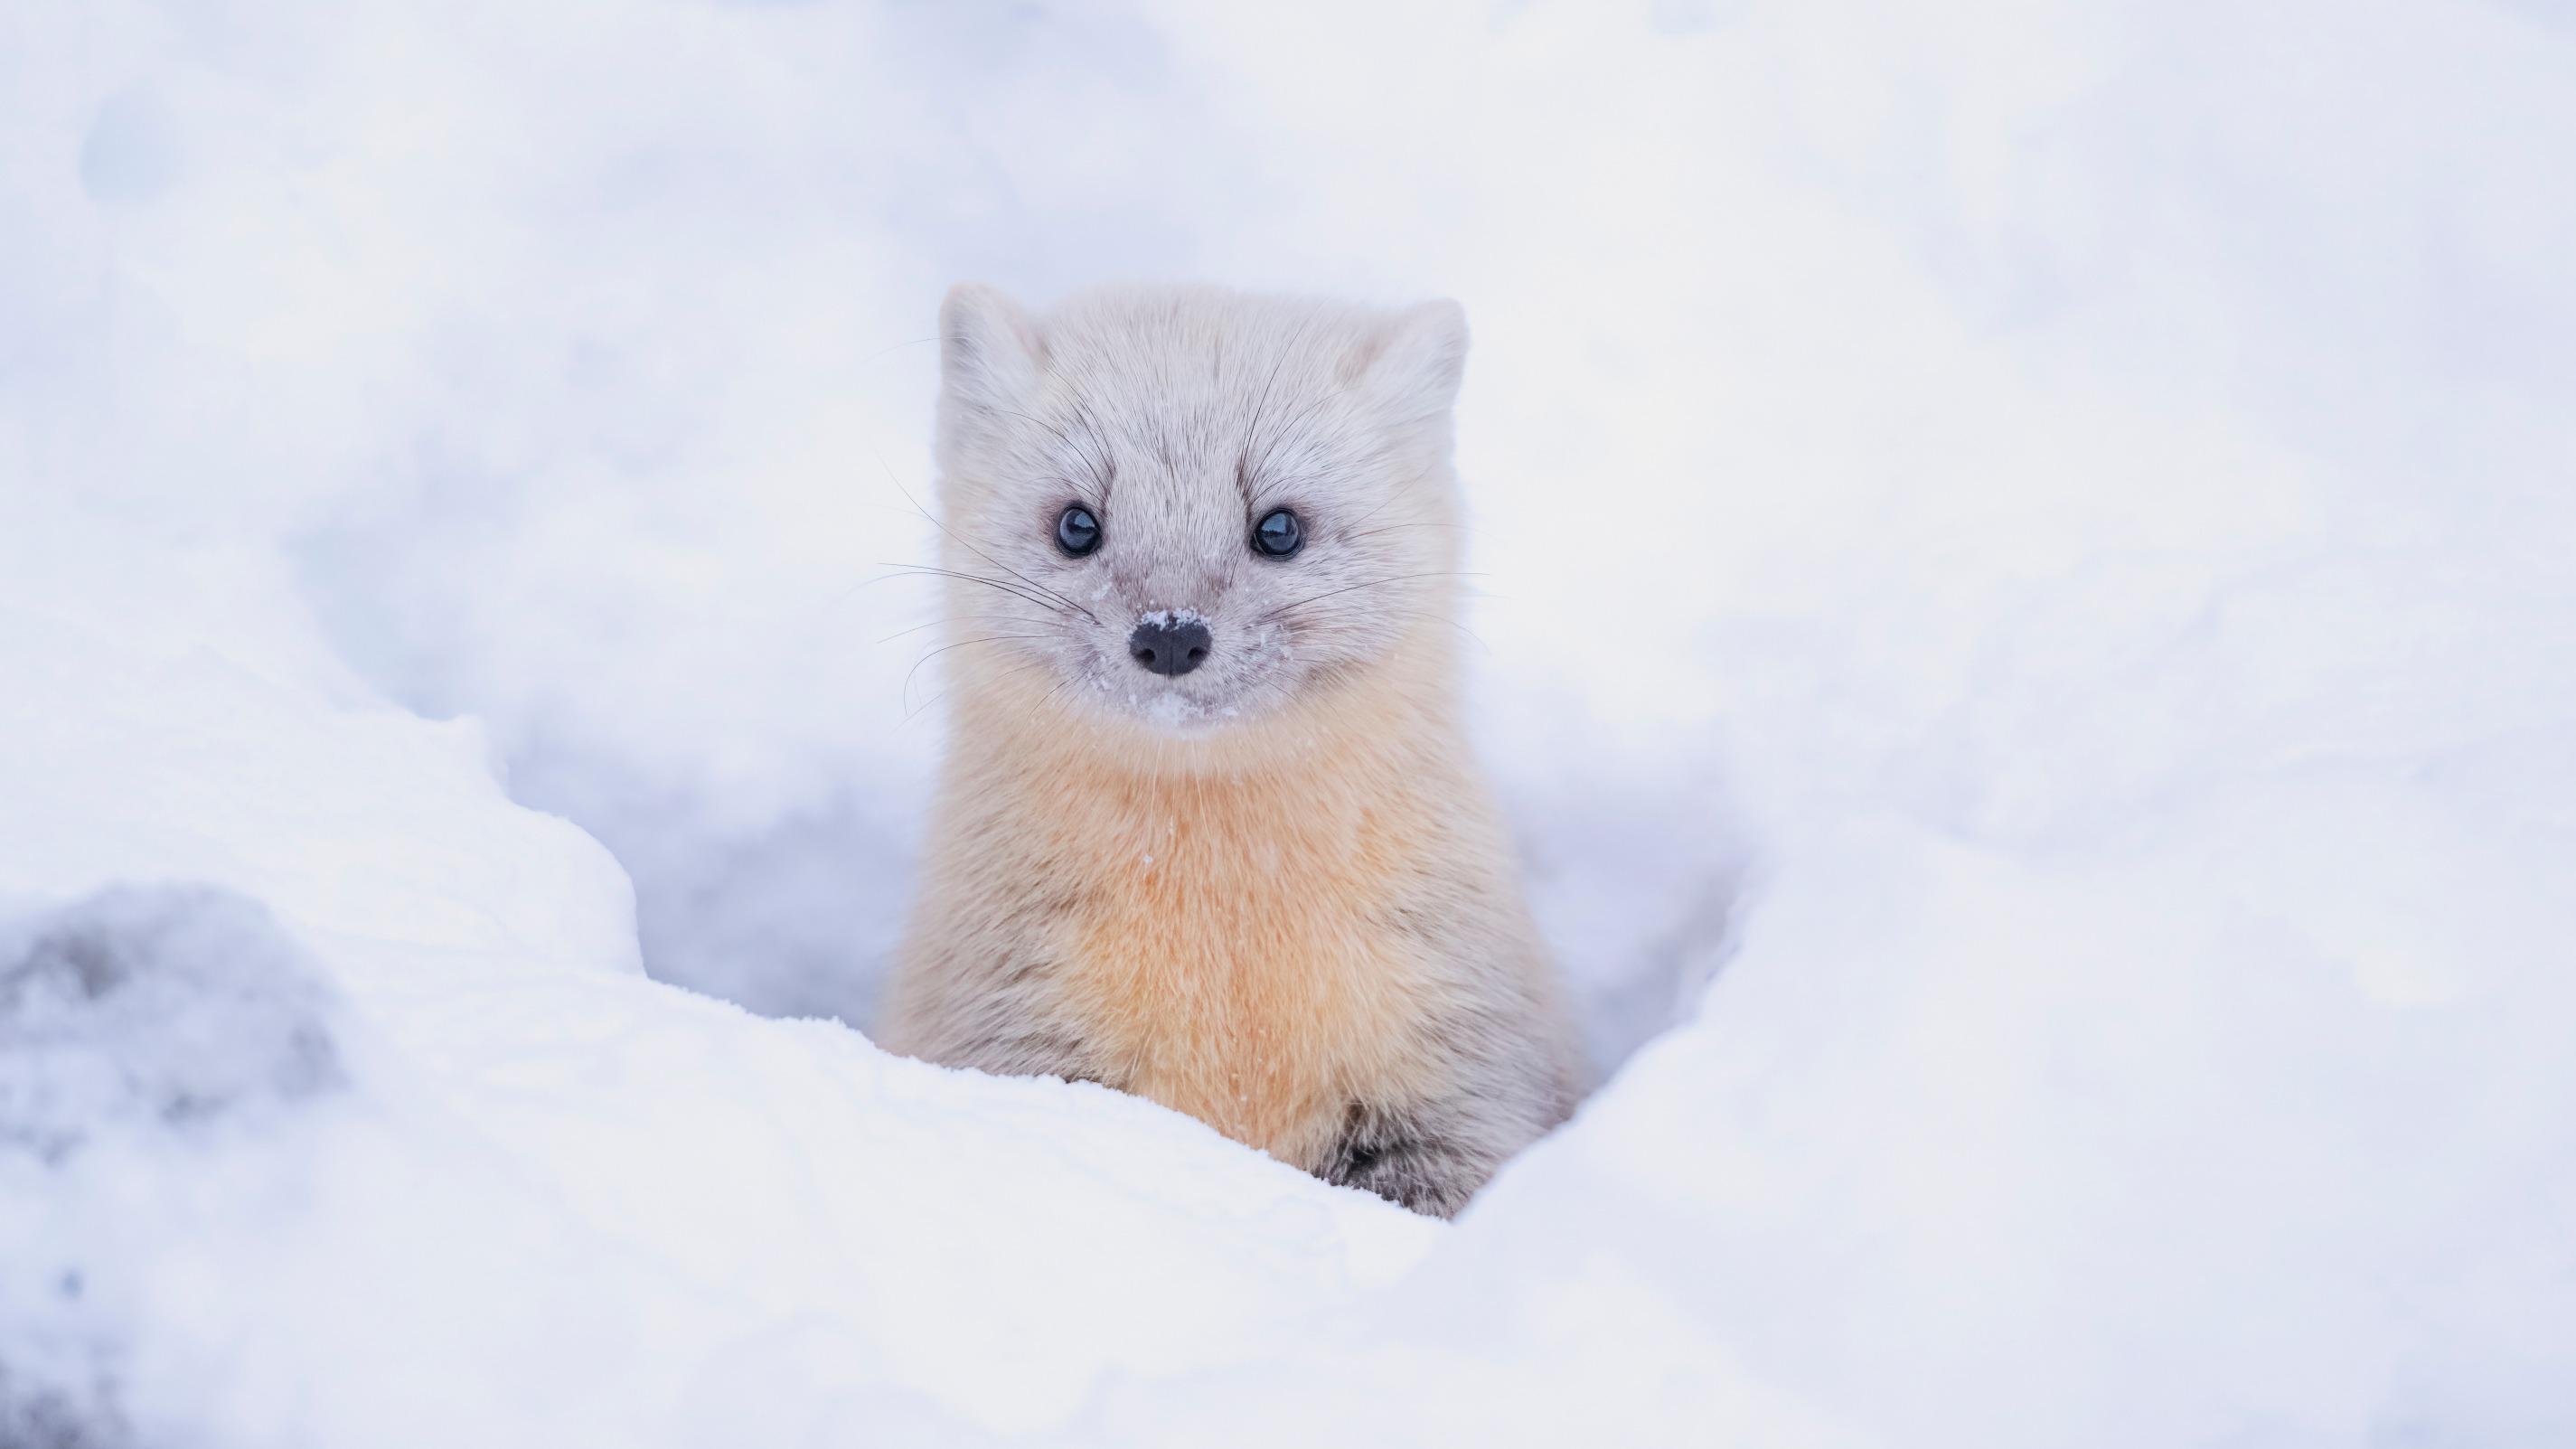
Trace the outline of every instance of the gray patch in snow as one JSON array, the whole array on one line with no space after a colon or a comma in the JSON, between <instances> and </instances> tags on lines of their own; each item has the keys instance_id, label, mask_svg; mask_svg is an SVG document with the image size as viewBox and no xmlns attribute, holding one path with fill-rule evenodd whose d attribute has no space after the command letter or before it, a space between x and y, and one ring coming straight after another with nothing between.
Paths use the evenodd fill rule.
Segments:
<instances>
[{"instance_id":1,"label":"gray patch in snow","mask_svg":"<svg viewBox=\"0 0 2576 1449\"><path fill-rule=\"evenodd\" d=\"M114 1402L114 1383L102 1373L76 1387L35 1383L14 1372L6 1361L0 1361L0 1449L126 1449L135 1443L130 1428Z\"/></svg>"},{"instance_id":2,"label":"gray patch in snow","mask_svg":"<svg viewBox=\"0 0 2576 1449\"><path fill-rule=\"evenodd\" d=\"M328 1022L335 996L262 907L236 894L202 886L112 888L56 912L0 926L0 1150L21 1149L58 1164L104 1128L191 1132L210 1122L292 1102L341 1085L346 1079Z\"/></svg>"}]
</instances>

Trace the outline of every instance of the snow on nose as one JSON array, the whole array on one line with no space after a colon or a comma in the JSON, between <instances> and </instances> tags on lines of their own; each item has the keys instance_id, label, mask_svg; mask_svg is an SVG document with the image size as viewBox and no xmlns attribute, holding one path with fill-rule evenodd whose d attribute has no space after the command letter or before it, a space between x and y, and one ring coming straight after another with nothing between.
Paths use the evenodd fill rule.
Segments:
<instances>
[{"instance_id":1,"label":"snow on nose","mask_svg":"<svg viewBox=\"0 0 2576 1449\"><path fill-rule=\"evenodd\" d=\"M1190 672L1205 660L1211 648L1211 633L1202 617L1190 610L1161 610L1143 615L1129 639L1129 654L1140 666L1152 673L1173 678Z\"/></svg>"}]
</instances>

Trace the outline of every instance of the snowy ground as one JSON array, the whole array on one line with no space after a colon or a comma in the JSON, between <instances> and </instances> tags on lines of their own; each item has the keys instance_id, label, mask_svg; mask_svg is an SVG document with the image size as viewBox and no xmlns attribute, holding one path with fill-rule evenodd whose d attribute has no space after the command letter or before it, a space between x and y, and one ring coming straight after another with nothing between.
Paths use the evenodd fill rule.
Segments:
<instances>
[{"instance_id":1,"label":"snowy ground","mask_svg":"<svg viewBox=\"0 0 2576 1449\"><path fill-rule=\"evenodd\" d=\"M1727 0L1448 6L453 4L314 6L42 0L0 8L0 1446L951 1444L2544 1445L2576 1432L2576 97L2576 16L2560 3L1859 7ZM1046 298L1089 279L1181 276L1466 305L1478 336L1460 422L1477 526L1476 715L1608 1084L1450 1227L1309 1181L1174 1115L1093 1087L967 1078L881 1055L861 1035L900 914L939 714L924 592L885 565L924 557L931 310L961 275Z\"/></svg>"}]
</instances>

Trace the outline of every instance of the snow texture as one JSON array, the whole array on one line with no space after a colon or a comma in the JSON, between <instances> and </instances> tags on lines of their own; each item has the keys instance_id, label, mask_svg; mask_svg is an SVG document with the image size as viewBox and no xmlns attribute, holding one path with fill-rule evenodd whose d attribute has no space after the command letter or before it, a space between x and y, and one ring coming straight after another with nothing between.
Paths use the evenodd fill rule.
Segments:
<instances>
[{"instance_id":1,"label":"snow texture","mask_svg":"<svg viewBox=\"0 0 2576 1449\"><path fill-rule=\"evenodd\" d=\"M2538 1445L2576 1442L2576 410L2576 32L2563 6L1703 3L1356 6L459 3L305 7L97 0L0 12L0 1445L978 1444ZM1458 295L1476 333L1458 424L1473 517L1472 708L1604 1083L1450 1226L1318 1182L1100 1087L953 1074L878 1053L862 1033L901 918L940 721L926 465L937 297L964 276L1042 300L1093 279L1199 278L1398 301Z\"/></svg>"},{"instance_id":2,"label":"snow texture","mask_svg":"<svg viewBox=\"0 0 2576 1449\"><path fill-rule=\"evenodd\" d=\"M224 893L164 889L108 892L0 941L0 1144L56 1164L81 1147L92 1131L140 1118L179 1129L311 1095L341 1083L336 1048L322 1018L327 993L256 905Z\"/></svg>"}]
</instances>

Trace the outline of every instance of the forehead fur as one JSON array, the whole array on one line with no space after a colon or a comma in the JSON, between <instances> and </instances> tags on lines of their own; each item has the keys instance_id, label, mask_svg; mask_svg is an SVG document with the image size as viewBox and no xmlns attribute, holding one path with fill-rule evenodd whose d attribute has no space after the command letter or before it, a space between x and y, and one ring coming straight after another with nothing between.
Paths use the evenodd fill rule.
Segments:
<instances>
[{"instance_id":1,"label":"forehead fur","mask_svg":"<svg viewBox=\"0 0 2576 1449\"><path fill-rule=\"evenodd\" d=\"M1454 303L1438 302L1401 310L1187 287L1115 288L1080 294L1040 318L986 287L957 288L943 310L942 443L956 448L1025 438L1029 424L1045 428L1034 445L1074 448L1087 472L1109 474L1122 459L1150 461L1160 473L1256 486L1265 472L1353 463L1350 452L1444 454L1466 343L1463 316Z\"/></svg>"}]
</instances>

